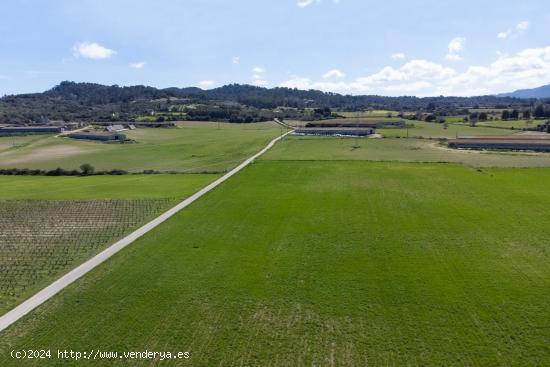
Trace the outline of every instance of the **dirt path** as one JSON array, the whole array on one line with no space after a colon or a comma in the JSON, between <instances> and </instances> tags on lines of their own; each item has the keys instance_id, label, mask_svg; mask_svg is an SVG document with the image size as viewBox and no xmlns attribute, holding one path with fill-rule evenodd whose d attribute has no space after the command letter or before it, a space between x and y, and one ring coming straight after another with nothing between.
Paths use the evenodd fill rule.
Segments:
<instances>
[{"instance_id":1,"label":"dirt path","mask_svg":"<svg viewBox=\"0 0 550 367\"><path fill-rule=\"evenodd\" d=\"M290 131L274 139L264 148L259 152L247 159L235 168L220 178L205 187L158 217L112 245L100 253L66 274L13 309L0 317L0 332L7 328L14 323L42 304L69 285L136 240L200 198L204 195L218 186L243 169L275 145L280 140L290 133Z\"/></svg>"}]
</instances>

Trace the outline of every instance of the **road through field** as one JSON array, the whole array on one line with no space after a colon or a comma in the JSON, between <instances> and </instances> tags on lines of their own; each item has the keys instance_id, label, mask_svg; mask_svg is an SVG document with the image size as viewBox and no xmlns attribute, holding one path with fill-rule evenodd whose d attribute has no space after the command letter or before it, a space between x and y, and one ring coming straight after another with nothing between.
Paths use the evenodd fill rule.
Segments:
<instances>
[{"instance_id":1,"label":"road through field","mask_svg":"<svg viewBox=\"0 0 550 367\"><path fill-rule=\"evenodd\" d=\"M66 287L87 273L136 240L200 198L204 195L224 182L250 164L256 159L270 149L280 140L292 131L289 131L274 139L265 147L260 151L246 160L223 176L208 185L158 217L112 245L100 253L63 276L22 303L7 313L0 317L0 332L7 328L14 323L45 302Z\"/></svg>"}]
</instances>

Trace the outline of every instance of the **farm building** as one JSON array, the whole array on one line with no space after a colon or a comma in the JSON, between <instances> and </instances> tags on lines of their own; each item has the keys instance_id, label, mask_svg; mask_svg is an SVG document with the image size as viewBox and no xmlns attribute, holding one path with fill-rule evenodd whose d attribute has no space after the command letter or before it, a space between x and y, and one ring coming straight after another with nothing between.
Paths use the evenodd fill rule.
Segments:
<instances>
[{"instance_id":1,"label":"farm building","mask_svg":"<svg viewBox=\"0 0 550 367\"><path fill-rule=\"evenodd\" d=\"M109 132L117 132L122 131L127 129L122 125L118 124L116 124L114 125L107 126L105 130Z\"/></svg>"},{"instance_id":2,"label":"farm building","mask_svg":"<svg viewBox=\"0 0 550 367\"><path fill-rule=\"evenodd\" d=\"M515 136L476 136L460 137L456 139L449 140L448 145L450 148L463 149L471 149L506 150L518 150L541 151L550 151L550 136L538 135L517 135Z\"/></svg>"},{"instance_id":3,"label":"farm building","mask_svg":"<svg viewBox=\"0 0 550 367\"><path fill-rule=\"evenodd\" d=\"M375 130L371 128L306 128L304 129L298 129L293 132L293 134L298 135L308 135L331 136L357 136L361 137L371 135L375 133Z\"/></svg>"},{"instance_id":4,"label":"farm building","mask_svg":"<svg viewBox=\"0 0 550 367\"><path fill-rule=\"evenodd\" d=\"M138 121L134 122L131 122L131 126L132 125L137 128L139 127L160 128L165 128L174 127L176 123L170 122L143 122ZM94 122L93 125L102 126L111 126L113 122ZM121 124L121 126L127 126L127 128L131 128L129 123L123 123L125 124Z\"/></svg>"},{"instance_id":5,"label":"farm building","mask_svg":"<svg viewBox=\"0 0 550 367\"><path fill-rule=\"evenodd\" d=\"M127 137L123 134L117 133L95 132L79 132L66 135L70 138L77 139L93 140L100 141L126 141Z\"/></svg>"},{"instance_id":6,"label":"farm building","mask_svg":"<svg viewBox=\"0 0 550 367\"><path fill-rule=\"evenodd\" d=\"M310 122L306 124L307 128L368 128L394 127L404 127L406 122L402 121L354 121L348 122L339 120L341 121L314 122Z\"/></svg>"},{"instance_id":7,"label":"farm building","mask_svg":"<svg viewBox=\"0 0 550 367\"><path fill-rule=\"evenodd\" d=\"M19 127L8 127L0 128L0 135L19 134L32 133L36 134L37 133L42 133L46 134L53 133L60 133L65 130L61 127L54 127L50 126L46 127L40 126L23 126Z\"/></svg>"}]
</instances>

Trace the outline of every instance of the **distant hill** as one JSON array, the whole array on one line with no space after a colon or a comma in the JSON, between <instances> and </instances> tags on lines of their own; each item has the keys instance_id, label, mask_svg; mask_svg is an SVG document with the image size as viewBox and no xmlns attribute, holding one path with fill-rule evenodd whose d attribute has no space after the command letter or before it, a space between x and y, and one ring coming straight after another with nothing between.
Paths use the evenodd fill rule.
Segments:
<instances>
[{"instance_id":1,"label":"distant hill","mask_svg":"<svg viewBox=\"0 0 550 367\"><path fill-rule=\"evenodd\" d=\"M527 99L532 98L536 98L541 99L546 98L550 98L550 84L536 88L528 89L522 89L509 93L505 93L497 95L497 97L507 97Z\"/></svg>"},{"instance_id":2,"label":"distant hill","mask_svg":"<svg viewBox=\"0 0 550 367\"><path fill-rule=\"evenodd\" d=\"M142 85L121 87L117 85L108 86L92 83L79 83L64 81L50 90L40 93L10 95L0 98L0 123L24 123L46 119L72 121L130 121L144 115L150 115L151 111L160 112L176 112L180 114L169 118L207 119L240 122L250 122L270 120L274 117L289 118L300 118L314 110L318 110L317 114L326 114L327 109L349 111L359 111L368 109L412 112L421 111L442 115L461 114L468 113L467 108L521 108L527 101L516 98L492 96L464 97L418 97L410 96L392 97L373 95L345 95L315 90L302 90L277 87L272 89L248 85L231 84L205 91L197 87L179 88L175 87L162 89Z\"/></svg>"}]
</instances>

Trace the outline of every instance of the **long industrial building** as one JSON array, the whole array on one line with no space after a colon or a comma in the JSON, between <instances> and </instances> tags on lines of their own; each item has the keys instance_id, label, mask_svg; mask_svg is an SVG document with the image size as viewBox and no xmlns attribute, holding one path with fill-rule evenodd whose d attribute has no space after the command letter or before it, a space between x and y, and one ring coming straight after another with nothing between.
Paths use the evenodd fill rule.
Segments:
<instances>
[{"instance_id":1,"label":"long industrial building","mask_svg":"<svg viewBox=\"0 0 550 367\"><path fill-rule=\"evenodd\" d=\"M404 127L406 122L402 121L386 121L382 120L378 121L353 121L331 120L325 120L327 121L308 122L305 126L308 128L370 128L393 127Z\"/></svg>"},{"instance_id":2,"label":"long industrial building","mask_svg":"<svg viewBox=\"0 0 550 367\"><path fill-rule=\"evenodd\" d=\"M298 129L293 132L293 134L298 135L308 135L331 136L356 136L362 137L371 135L375 133L375 130L371 128L306 128L304 129Z\"/></svg>"},{"instance_id":3,"label":"long industrial building","mask_svg":"<svg viewBox=\"0 0 550 367\"><path fill-rule=\"evenodd\" d=\"M90 140L103 141L126 141L127 139L126 135L119 133L97 132L78 132L67 135L69 138L78 139Z\"/></svg>"},{"instance_id":4,"label":"long industrial building","mask_svg":"<svg viewBox=\"0 0 550 367\"><path fill-rule=\"evenodd\" d=\"M38 133L48 134L51 133L60 133L64 131L63 127L51 126L19 126L15 127L8 127L0 128L0 135L22 134L31 133L35 134Z\"/></svg>"},{"instance_id":5,"label":"long industrial building","mask_svg":"<svg viewBox=\"0 0 550 367\"><path fill-rule=\"evenodd\" d=\"M449 140L448 145L450 148L463 149L496 150L517 150L540 151L550 151L550 135L516 135L514 136L476 136L460 137L456 139Z\"/></svg>"}]
</instances>

